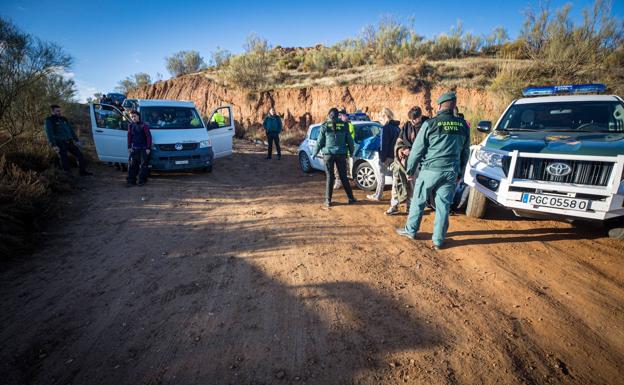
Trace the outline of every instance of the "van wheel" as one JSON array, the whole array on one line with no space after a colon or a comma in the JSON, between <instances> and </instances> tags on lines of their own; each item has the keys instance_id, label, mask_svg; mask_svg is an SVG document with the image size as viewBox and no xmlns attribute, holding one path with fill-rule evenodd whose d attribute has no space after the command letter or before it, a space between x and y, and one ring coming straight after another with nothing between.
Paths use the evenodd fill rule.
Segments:
<instances>
[{"instance_id":1,"label":"van wheel","mask_svg":"<svg viewBox=\"0 0 624 385\"><path fill-rule=\"evenodd\" d=\"M466 208L466 215L473 218L478 218L480 219L485 217L488 203L488 200L486 196L475 188L471 188Z\"/></svg>"},{"instance_id":2,"label":"van wheel","mask_svg":"<svg viewBox=\"0 0 624 385\"><path fill-rule=\"evenodd\" d=\"M356 186L360 189L367 191L376 191L378 181L377 181L375 172L372 166L367 162L362 162L356 167L353 180L354 179Z\"/></svg>"},{"instance_id":3,"label":"van wheel","mask_svg":"<svg viewBox=\"0 0 624 385\"><path fill-rule=\"evenodd\" d=\"M310 159L309 158L307 154L303 151L302 150L299 154L299 163L301 170L305 173L311 173L313 170Z\"/></svg>"}]
</instances>

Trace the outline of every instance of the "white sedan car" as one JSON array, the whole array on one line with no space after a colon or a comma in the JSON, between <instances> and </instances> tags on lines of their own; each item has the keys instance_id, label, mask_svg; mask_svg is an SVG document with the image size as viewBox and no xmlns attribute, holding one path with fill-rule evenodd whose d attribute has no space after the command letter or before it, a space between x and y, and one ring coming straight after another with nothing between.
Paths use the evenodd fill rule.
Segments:
<instances>
[{"instance_id":1,"label":"white sedan car","mask_svg":"<svg viewBox=\"0 0 624 385\"><path fill-rule=\"evenodd\" d=\"M355 156L349 158L349 171L357 187L363 190L370 191L374 191L377 186L377 175L379 175L379 157L377 151L369 151L361 148L361 143L366 139L379 134L382 126L379 123L370 121L352 121L355 128ZM315 124L310 126L304 140L299 147L299 164L302 171L309 173L315 170L325 171L324 158L320 155L313 157L313 153L317 142L321 124ZM387 175L384 181L386 185L392 185L392 177Z\"/></svg>"}]
</instances>

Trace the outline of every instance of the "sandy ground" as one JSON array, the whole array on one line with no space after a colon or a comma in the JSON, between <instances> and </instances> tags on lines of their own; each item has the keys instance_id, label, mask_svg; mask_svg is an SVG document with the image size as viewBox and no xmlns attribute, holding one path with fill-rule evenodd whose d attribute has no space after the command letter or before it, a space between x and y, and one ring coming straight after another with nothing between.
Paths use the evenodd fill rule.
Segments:
<instances>
[{"instance_id":1,"label":"sandy ground","mask_svg":"<svg viewBox=\"0 0 624 385\"><path fill-rule=\"evenodd\" d=\"M302 175L294 155L266 162L261 148L237 142L235 156L218 161L212 174L157 174L146 187L125 189L122 174L103 166L97 169L98 175L66 203L65 217L47 233L39 251L24 262L15 263L0 271L0 382L4 384L539 384L622 384L624 371L624 243L607 239L600 231L556 222L516 219L502 211L489 220L472 220L462 215L451 217L449 249L436 252L429 250L426 242L397 237L393 232L406 218L382 215L387 203L362 203L322 209L324 174ZM433 216L429 211L424 220L423 236L430 237ZM338 191L334 200L345 203L344 193Z\"/></svg>"}]
</instances>

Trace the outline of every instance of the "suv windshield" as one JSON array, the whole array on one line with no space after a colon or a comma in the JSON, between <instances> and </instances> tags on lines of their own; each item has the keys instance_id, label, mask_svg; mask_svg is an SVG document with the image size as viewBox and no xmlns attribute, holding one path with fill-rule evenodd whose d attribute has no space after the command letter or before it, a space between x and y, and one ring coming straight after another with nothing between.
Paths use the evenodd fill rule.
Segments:
<instances>
[{"instance_id":1,"label":"suv windshield","mask_svg":"<svg viewBox=\"0 0 624 385\"><path fill-rule=\"evenodd\" d=\"M556 102L521 104L515 104L510 107L496 129L510 131L540 131L593 132L624 132L624 106L618 101L576 101L574 102Z\"/></svg>"},{"instance_id":2,"label":"suv windshield","mask_svg":"<svg viewBox=\"0 0 624 385\"><path fill-rule=\"evenodd\" d=\"M150 129L189 129L204 128L203 124L197 112L194 108L184 107L162 107L142 107L140 111L141 113L141 119L149 125Z\"/></svg>"}]
</instances>

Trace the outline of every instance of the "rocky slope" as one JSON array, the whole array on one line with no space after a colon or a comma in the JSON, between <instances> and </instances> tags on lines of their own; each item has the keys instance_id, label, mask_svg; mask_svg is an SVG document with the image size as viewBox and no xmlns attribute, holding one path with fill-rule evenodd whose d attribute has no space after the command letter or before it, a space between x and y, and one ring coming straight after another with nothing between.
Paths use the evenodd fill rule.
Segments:
<instances>
[{"instance_id":1,"label":"rocky slope","mask_svg":"<svg viewBox=\"0 0 624 385\"><path fill-rule=\"evenodd\" d=\"M209 116L215 107L226 104L232 105L239 133L258 128L269 108L273 105L284 118L286 130L297 131L305 129L309 124L321 121L331 107L346 107L350 112L358 108L374 117L382 108L387 107L393 110L399 120L405 120L407 112L414 105L421 106L429 114L434 113L436 97L449 90L440 87L414 92L398 85L361 85L322 87L284 88L256 93L234 88L225 87L199 74L194 74L158 82L150 86L131 93L129 97L158 99L192 100L204 116ZM460 109L465 112L468 118L476 119L482 117L495 118L500 108L495 98L486 91L458 88L457 92Z\"/></svg>"}]
</instances>

